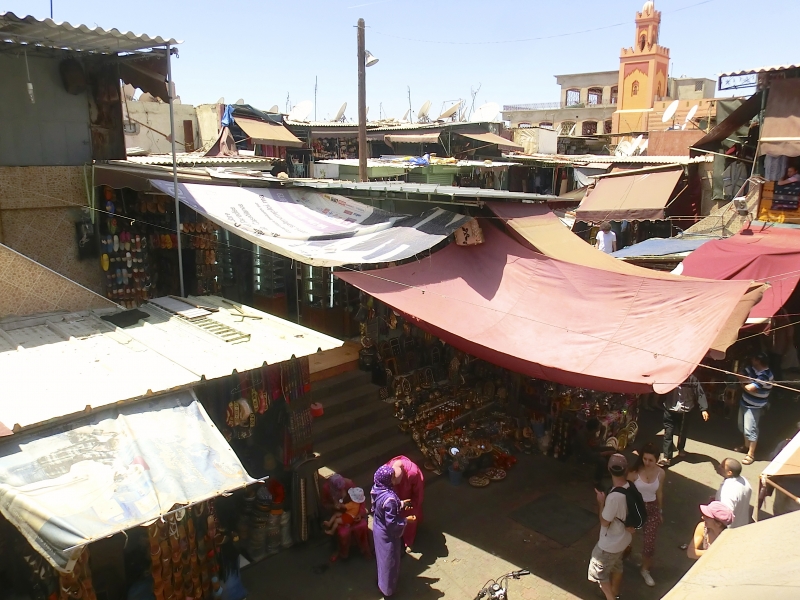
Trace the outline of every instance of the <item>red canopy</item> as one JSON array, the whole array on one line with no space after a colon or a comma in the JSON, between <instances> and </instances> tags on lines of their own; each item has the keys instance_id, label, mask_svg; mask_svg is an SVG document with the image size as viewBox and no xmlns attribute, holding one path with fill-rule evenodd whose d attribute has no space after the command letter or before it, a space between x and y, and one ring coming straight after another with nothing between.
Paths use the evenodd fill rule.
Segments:
<instances>
[{"instance_id":1,"label":"red canopy","mask_svg":"<svg viewBox=\"0 0 800 600\"><path fill-rule=\"evenodd\" d=\"M796 287L800 276L800 230L772 227L760 230L756 227L751 235L741 233L726 239L707 242L684 259L682 275L722 280L755 280L770 284L760 303L756 304L750 312L751 318L766 318L774 316L785 303Z\"/></svg>"},{"instance_id":2,"label":"red canopy","mask_svg":"<svg viewBox=\"0 0 800 600\"><path fill-rule=\"evenodd\" d=\"M749 282L719 282L689 279L684 281L647 278L594 269L550 258L524 247L489 224L484 224L485 244L473 246L450 245L427 258L401 266L365 272L337 272L336 275L412 318L421 328L476 357L526 375L580 387L618 392L668 392L686 379L705 354L749 287Z\"/></svg>"}]
</instances>

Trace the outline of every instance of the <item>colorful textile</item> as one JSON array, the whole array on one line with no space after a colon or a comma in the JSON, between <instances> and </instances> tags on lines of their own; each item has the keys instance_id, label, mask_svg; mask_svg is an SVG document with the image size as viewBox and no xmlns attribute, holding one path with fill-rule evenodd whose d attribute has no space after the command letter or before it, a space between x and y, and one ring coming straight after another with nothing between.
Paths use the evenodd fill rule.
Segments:
<instances>
[{"instance_id":1,"label":"colorful textile","mask_svg":"<svg viewBox=\"0 0 800 600\"><path fill-rule=\"evenodd\" d=\"M376 472L374 478L374 485L371 492L372 504L374 516L373 525L373 533L378 574L378 587L385 597L391 596L396 590L400 569L400 563L403 551L402 537L407 521L401 514L401 501L392 488L393 468L386 466L381 466Z\"/></svg>"},{"instance_id":2,"label":"colorful textile","mask_svg":"<svg viewBox=\"0 0 800 600\"><path fill-rule=\"evenodd\" d=\"M647 517L643 529L643 556L649 558L654 557L657 533L661 523L661 515L657 500L645 503L647 513Z\"/></svg>"},{"instance_id":3,"label":"colorful textile","mask_svg":"<svg viewBox=\"0 0 800 600\"><path fill-rule=\"evenodd\" d=\"M397 456L388 462L387 466L392 466L398 461L402 464L403 478L393 486L395 492L401 500L411 500L411 509L404 512L405 515L414 515L416 520L407 523L403 536L404 545L411 548L415 540L418 525L422 522L423 514L422 508L424 495L424 477L422 471L415 463L405 456Z\"/></svg>"}]
</instances>

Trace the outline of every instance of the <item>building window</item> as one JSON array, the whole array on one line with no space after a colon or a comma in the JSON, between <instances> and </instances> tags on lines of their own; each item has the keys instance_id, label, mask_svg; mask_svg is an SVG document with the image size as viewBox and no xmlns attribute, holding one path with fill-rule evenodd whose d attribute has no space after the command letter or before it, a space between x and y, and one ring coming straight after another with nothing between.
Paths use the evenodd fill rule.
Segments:
<instances>
[{"instance_id":1,"label":"building window","mask_svg":"<svg viewBox=\"0 0 800 600\"><path fill-rule=\"evenodd\" d=\"M697 80L699 81L695 81L695 91L698 92L703 91L703 81L701 80Z\"/></svg>"},{"instance_id":2,"label":"building window","mask_svg":"<svg viewBox=\"0 0 800 600\"><path fill-rule=\"evenodd\" d=\"M588 89L588 105L598 105L602 104L602 88L593 87Z\"/></svg>"},{"instance_id":3,"label":"building window","mask_svg":"<svg viewBox=\"0 0 800 600\"><path fill-rule=\"evenodd\" d=\"M656 95L658 99L661 99L662 95L662 90L661 83L660 81L657 85L657 91Z\"/></svg>"},{"instance_id":4,"label":"building window","mask_svg":"<svg viewBox=\"0 0 800 600\"><path fill-rule=\"evenodd\" d=\"M631 95L634 96L638 95L639 89L639 84L638 80L634 80L631 86Z\"/></svg>"},{"instance_id":5,"label":"building window","mask_svg":"<svg viewBox=\"0 0 800 600\"><path fill-rule=\"evenodd\" d=\"M585 121L582 125L582 136L592 136L597 134L597 125L598 125L596 121Z\"/></svg>"},{"instance_id":6,"label":"building window","mask_svg":"<svg viewBox=\"0 0 800 600\"><path fill-rule=\"evenodd\" d=\"M548 122L544 121L546 122L540 122L539 124L539 128L552 130L553 128L553 124L552 122Z\"/></svg>"},{"instance_id":7,"label":"building window","mask_svg":"<svg viewBox=\"0 0 800 600\"><path fill-rule=\"evenodd\" d=\"M639 43L640 51L644 51L646 44L646 33L643 32L640 37Z\"/></svg>"},{"instance_id":8,"label":"building window","mask_svg":"<svg viewBox=\"0 0 800 600\"><path fill-rule=\"evenodd\" d=\"M573 129L576 127L576 123L572 121L565 121L561 123L560 130L560 134L564 136L574 135Z\"/></svg>"},{"instance_id":9,"label":"building window","mask_svg":"<svg viewBox=\"0 0 800 600\"><path fill-rule=\"evenodd\" d=\"M615 104L617 103L618 95L618 86L612 86L610 92L610 102L611 104Z\"/></svg>"},{"instance_id":10,"label":"building window","mask_svg":"<svg viewBox=\"0 0 800 600\"><path fill-rule=\"evenodd\" d=\"M604 133L608 134L612 133L612 121L613 120L609 119L605 121L604 122Z\"/></svg>"},{"instance_id":11,"label":"building window","mask_svg":"<svg viewBox=\"0 0 800 600\"><path fill-rule=\"evenodd\" d=\"M570 89L566 91L566 96L565 100L566 106L571 106L576 105L580 103L580 89Z\"/></svg>"}]
</instances>

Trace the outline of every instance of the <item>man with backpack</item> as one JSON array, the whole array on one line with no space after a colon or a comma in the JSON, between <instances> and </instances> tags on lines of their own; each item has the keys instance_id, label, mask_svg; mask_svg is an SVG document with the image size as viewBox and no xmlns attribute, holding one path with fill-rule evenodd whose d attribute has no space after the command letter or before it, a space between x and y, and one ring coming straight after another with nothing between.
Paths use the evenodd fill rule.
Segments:
<instances>
[{"instance_id":1,"label":"man with backpack","mask_svg":"<svg viewBox=\"0 0 800 600\"><path fill-rule=\"evenodd\" d=\"M612 479L612 489L607 495L600 490L596 490L600 528L599 540L592 552L588 570L588 580L598 583L607 600L613 600L618 596L622 579L623 567L623 555L632 539L632 531L642 527L646 519L646 512L643 499L635 486L631 485L627 479L628 466L626 458L620 454L614 454L609 458L608 469Z\"/></svg>"}]
</instances>

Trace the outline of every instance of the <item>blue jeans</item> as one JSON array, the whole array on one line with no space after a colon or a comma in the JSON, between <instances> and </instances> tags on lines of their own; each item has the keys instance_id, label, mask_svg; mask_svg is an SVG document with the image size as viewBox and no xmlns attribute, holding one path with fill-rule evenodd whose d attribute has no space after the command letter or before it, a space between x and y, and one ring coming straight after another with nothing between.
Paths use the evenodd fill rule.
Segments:
<instances>
[{"instance_id":1,"label":"blue jeans","mask_svg":"<svg viewBox=\"0 0 800 600\"><path fill-rule=\"evenodd\" d=\"M758 424L764 409L748 407L740 404L738 419L738 425L739 429L750 442L757 442L758 438Z\"/></svg>"}]
</instances>

